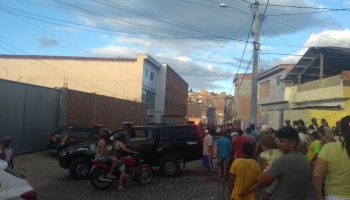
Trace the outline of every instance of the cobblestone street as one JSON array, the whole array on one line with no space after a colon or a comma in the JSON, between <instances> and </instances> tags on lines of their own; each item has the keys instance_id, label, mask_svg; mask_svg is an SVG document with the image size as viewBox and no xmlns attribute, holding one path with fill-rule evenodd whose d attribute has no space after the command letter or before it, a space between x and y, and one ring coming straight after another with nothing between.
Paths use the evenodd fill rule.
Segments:
<instances>
[{"instance_id":1,"label":"cobblestone street","mask_svg":"<svg viewBox=\"0 0 350 200\"><path fill-rule=\"evenodd\" d=\"M34 153L17 156L15 158L16 169L25 175L27 179L36 190L40 200L80 200L93 200L97 199L102 200L116 199L151 200L181 200L185 199L192 200L222 200L227 199L221 183L216 178L216 171L212 175L213 179L209 181L204 181L202 175L201 161L192 162L187 164L180 177L171 179L163 178L159 175L157 169L155 169L155 176L151 184L147 185L138 185L137 183L129 181L127 183L129 190L125 192L116 191L116 186L103 191L97 191L91 186L89 180L76 181L68 177L68 170L64 170L58 166L58 162L54 156L47 151Z\"/></svg>"}]
</instances>

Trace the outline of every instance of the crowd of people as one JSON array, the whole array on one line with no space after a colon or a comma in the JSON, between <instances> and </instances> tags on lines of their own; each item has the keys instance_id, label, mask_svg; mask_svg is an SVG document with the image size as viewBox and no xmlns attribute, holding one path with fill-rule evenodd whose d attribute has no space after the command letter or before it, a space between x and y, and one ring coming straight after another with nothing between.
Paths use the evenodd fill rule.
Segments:
<instances>
[{"instance_id":1,"label":"crowd of people","mask_svg":"<svg viewBox=\"0 0 350 200\"><path fill-rule=\"evenodd\" d=\"M203 164L205 168L205 179L209 178L209 171L213 167L211 158L216 157L218 168L218 177L222 180L227 177L232 200L297 200L350 200L350 115L342 118L334 127L330 127L325 119L321 119L319 126L316 118L311 118L309 126L301 119L292 122L287 118L284 127L276 131L267 125L262 125L258 130L253 124L244 131L238 126L219 127L219 129L207 128L203 143ZM212 135L217 133L222 132L221 137L214 143ZM214 156L214 145L217 151Z\"/></svg>"}]
</instances>

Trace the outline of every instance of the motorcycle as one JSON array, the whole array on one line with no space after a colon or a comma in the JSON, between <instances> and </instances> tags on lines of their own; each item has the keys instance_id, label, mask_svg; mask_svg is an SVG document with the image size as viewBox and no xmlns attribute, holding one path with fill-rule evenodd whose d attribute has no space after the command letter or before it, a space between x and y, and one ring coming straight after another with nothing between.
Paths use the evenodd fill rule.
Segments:
<instances>
[{"instance_id":1,"label":"motorcycle","mask_svg":"<svg viewBox=\"0 0 350 200\"><path fill-rule=\"evenodd\" d=\"M150 183L153 178L153 171L150 165L144 162L140 154L135 154L127 156L121 158L122 162L124 162L125 166L125 171L130 177L133 181L137 181L141 185ZM91 174L90 179L91 184L95 189L102 190L108 188L112 184L118 184L119 180L120 172L118 168L114 170L114 174L112 174L118 178L112 179L107 177L107 174L111 167L111 163L105 163L101 161L97 160L91 160L92 164Z\"/></svg>"}]
</instances>

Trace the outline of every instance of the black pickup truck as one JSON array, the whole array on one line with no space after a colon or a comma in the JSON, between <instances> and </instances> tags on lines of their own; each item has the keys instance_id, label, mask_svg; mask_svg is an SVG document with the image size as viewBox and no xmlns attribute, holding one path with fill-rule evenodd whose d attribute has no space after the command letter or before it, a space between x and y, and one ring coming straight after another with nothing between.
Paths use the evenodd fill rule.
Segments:
<instances>
[{"instance_id":1,"label":"black pickup truck","mask_svg":"<svg viewBox=\"0 0 350 200\"><path fill-rule=\"evenodd\" d=\"M153 166L158 166L165 177L175 177L179 174L181 164L185 167L185 162L202 159L203 132L203 128L198 125L166 125L162 126L127 126L114 132L113 135L123 131L127 136L127 145L130 149L141 152L145 161ZM73 178L80 179L88 176L89 169L91 168L90 160L94 158L94 154L96 147L90 143L84 143L62 150L59 157L59 163L61 167L70 170L70 174Z\"/></svg>"}]
</instances>

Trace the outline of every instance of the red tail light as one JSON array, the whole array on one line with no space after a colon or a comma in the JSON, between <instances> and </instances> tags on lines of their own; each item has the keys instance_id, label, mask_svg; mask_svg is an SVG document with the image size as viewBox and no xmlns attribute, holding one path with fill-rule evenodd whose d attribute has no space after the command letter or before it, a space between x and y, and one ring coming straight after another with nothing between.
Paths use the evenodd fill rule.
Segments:
<instances>
[{"instance_id":1,"label":"red tail light","mask_svg":"<svg viewBox=\"0 0 350 200\"><path fill-rule=\"evenodd\" d=\"M21 195L21 199L22 198L26 200L37 200L36 192L34 191L30 191L28 192L27 192Z\"/></svg>"}]
</instances>

